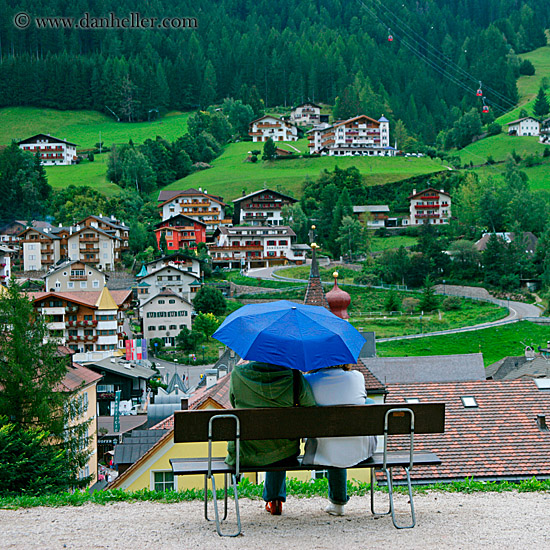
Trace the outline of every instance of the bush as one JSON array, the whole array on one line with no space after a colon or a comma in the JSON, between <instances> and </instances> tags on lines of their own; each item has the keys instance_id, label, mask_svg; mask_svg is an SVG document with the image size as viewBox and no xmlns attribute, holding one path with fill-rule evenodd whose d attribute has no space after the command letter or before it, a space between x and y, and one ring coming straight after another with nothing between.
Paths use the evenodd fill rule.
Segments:
<instances>
[{"instance_id":1,"label":"bush","mask_svg":"<svg viewBox=\"0 0 550 550\"><path fill-rule=\"evenodd\" d=\"M93 152L91 152L88 154L88 158L89 162L94 162L95 158Z\"/></svg>"},{"instance_id":2,"label":"bush","mask_svg":"<svg viewBox=\"0 0 550 550\"><path fill-rule=\"evenodd\" d=\"M213 286L203 286L197 293L193 301L193 304L196 311L200 313L212 313L217 316L225 314L226 308L226 301L222 293L218 289Z\"/></svg>"},{"instance_id":3,"label":"bush","mask_svg":"<svg viewBox=\"0 0 550 550\"><path fill-rule=\"evenodd\" d=\"M543 157L545 158L550 156L550 148L548 147L546 147L543 152Z\"/></svg>"},{"instance_id":4,"label":"bush","mask_svg":"<svg viewBox=\"0 0 550 550\"><path fill-rule=\"evenodd\" d=\"M254 155L250 157L250 162L255 163L257 163L258 159L258 157Z\"/></svg>"},{"instance_id":5,"label":"bush","mask_svg":"<svg viewBox=\"0 0 550 550\"><path fill-rule=\"evenodd\" d=\"M539 165L542 163L541 159L538 155L534 154L531 154L526 157L524 161L524 165L527 167L531 167L534 166Z\"/></svg>"},{"instance_id":6,"label":"bush","mask_svg":"<svg viewBox=\"0 0 550 550\"><path fill-rule=\"evenodd\" d=\"M461 309L462 304L461 299L455 296L450 296L446 298L445 298L442 303L442 308L446 311L458 310Z\"/></svg>"},{"instance_id":7,"label":"bush","mask_svg":"<svg viewBox=\"0 0 550 550\"><path fill-rule=\"evenodd\" d=\"M402 304L403 310L407 313L411 314L417 311L419 307L420 301L420 300L412 297L408 297L403 300Z\"/></svg>"},{"instance_id":8,"label":"bush","mask_svg":"<svg viewBox=\"0 0 550 550\"><path fill-rule=\"evenodd\" d=\"M489 165L491 165L495 164L495 161L492 155L488 155L486 163Z\"/></svg>"},{"instance_id":9,"label":"bush","mask_svg":"<svg viewBox=\"0 0 550 550\"><path fill-rule=\"evenodd\" d=\"M152 338L149 342L149 348L152 350L156 353L161 352L164 347L164 340L161 338Z\"/></svg>"},{"instance_id":10,"label":"bush","mask_svg":"<svg viewBox=\"0 0 550 550\"><path fill-rule=\"evenodd\" d=\"M488 135L491 136L500 134L502 131L502 126L496 122L492 122L494 123L489 124L487 130Z\"/></svg>"},{"instance_id":11,"label":"bush","mask_svg":"<svg viewBox=\"0 0 550 550\"><path fill-rule=\"evenodd\" d=\"M528 60L523 60L519 68L519 71L521 75L526 75L531 76L535 74L535 68L532 63Z\"/></svg>"}]
</instances>

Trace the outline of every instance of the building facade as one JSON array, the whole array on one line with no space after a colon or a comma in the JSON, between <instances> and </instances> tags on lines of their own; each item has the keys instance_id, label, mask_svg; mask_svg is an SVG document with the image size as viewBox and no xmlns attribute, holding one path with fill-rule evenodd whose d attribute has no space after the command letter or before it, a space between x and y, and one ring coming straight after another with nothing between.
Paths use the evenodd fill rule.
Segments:
<instances>
[{"instance_id":1,"label":"building facade","mask_svg":"<svg viewBox=\"0 0 550 550\"><path fill-rule=\"evenodd\" d=\"M353 214L361 221L363 225L369 229L378 229L386 226L389 216L389 205L359 205L357 206L353 206Z\"/></svg>"},{"instance_id":2,"label":"building facade","mask_svg":"<svg viewBox=\"0 0 550 550\"><path fill-rule=\"evenodd\" d=\"M173 251L187 248L192 249L196 249L196 245L202 242L206 242L206 223L180 213L173 216L156 224L154 229L159 251L161 247L161 239L164 235L167 250L163 250L163 252Z\"/></svg>"},{"instance_id":3,"label":"building facade","mask_svg":"<svg viewBox=\"0 0 550 550\"><path fill-rule=\"evenodd\" d=\"M292 123L270 115L266 115L251 122L249 126L249 136L251 136L253 142L265 142L270 138L275 142L281 141L288 142L298 140L298 128Z\"/></svg>"},{"instance_id":4,"label":"building facade","mask_svg":"<svg viewBox=\"0 0 550 550\"><path fill-rule=\"evenodd\" d=\"M508 126L508 135L523 136L539 136L540 132L540 121L533 117L525 117L520 119L515 120L507 124Z\"/></svg>"},{"instance_id":5,"label":"building facade","mask_svg":"<svg viewBox=\"0 0 550 550\"><path fill-rule=\"evenodd\" d=\"M214 266L237 268L268 267L272 265L281 265L291 262L298 265L305 263L306 253L310 248L307 244L295 244L296 235L290 227L282 226L257 227L249 226L237 226L232 228L222 227L215 234L215 243L209 246L209 251Z\"/></svg>"},{"instance_id":6,"label":"building facade","mask_svg":"<svg viewBox=\"0 0 550 550\"><path fill-rule=\"evenodd\" d=\"M191 302L194 297L202 285L200 275L186 269L184 264L176 264L174 265L166 265L156 268L145 268L145 272L141 271L137 278L137 297L141 305L150 300L165 290L169 290L187 301Z\"/></svg>"},{"instance_id":7,"label":"building facade","mask_svg":"<svg viewBox=\"0 0 550 550\"><path fill-rule=\"evenodd\" d=\"M47 317L49 333L52 338L56 338L58 342L75 352L73 359L78 362L95 360L111 356L118 350L124 349L125 334L123 327L125 317L124 313L130 306L132 299L132 290L116 291L110 291L105 287L100 291L44 292L28 293L29 298L33 300L35 308L43 315Z\"/></svg>"},{"instance_id":8,"label":"building facade","mask_svg":"<svg viewBox=\"0 0 550 550\"><path fill-rule=\"evenodd\" d=\"M44 276L45 286L45 291L52 292L87 291L99 291L105 286L107 277L104 273L96 269L90 265L84 263L79 260L69 260L61 264L53 266Z\"/></svg>"},{"instance_id":9,"label":"building facade","mask_svg":"<svg viewBox=\"0 0 550 550\"><path fill-rule=\"evenodd\" d=\"M225 211L226 205L219 196L211 195L199 188L199 189L190 189L183 191L162 191L159 193L158 206L161 219L165 221L179 214L182 214L192 219L206 224L207 230L210 232L222 225L231 223L231 219L225 219Z\"/></svg>"},{"instance_id":10,"label":"building facade","mask_svg":"<svg viewBox=\"0 0 550 550\"><path fill-rule=\"evenodd\" d=\"M433 224L448 224L451 217L451 196L443 190L438 190L434 188L429 188L417 193L416 190L408 197L410 202L410 225Z\"/></svg>"},{"instance_id":11,"label":"building facade","mask_svg":"<svg viewBox=\"0 0 550 550\"><path fill-rule=\"evenodd\" d=\"M263 189L233 200L234 208L233 224L238 225L249 224L254 226L259 225L283 225L282 209L286 206L296 203L298 200L269 189Z\"/></svg>"},{"instance_id":12,"label":"building facade","mask_svg":"<svg viewBox=\"0 0 550 550\"><path fill-rule=\"evenodd\" d=\"M174 346L176 343L176 337L184 327L191 329L191 324L193 307L190 301L176 294L171 289L164 289L155 296L150 298L141 305L140 309L143 325L143 332L144 336L149 342L151 338L161 338L166 346Z\"/></svg>"},{"instance_id":13,"label":"building facade","mask_svg":"<svg viewBox=\"0 0 550 550\"><path fill-rule=\"evenodd\" d=\"M56 138L48 134L39 134L18 142L18 144L21 149L35 154L39 152L42 165L68 165L76 163L77 159L76 149L77 145L62 139Z\"/></svg>"},{"instance_id":14,"label":"building facade","mask_svg":"<svg viewBox=\"0 0 550 550\"><path fill-rule=\"evenodd\" d=\"M310 102L306 102L301 104L297 106L291 111L290 120L295 123L299 125L315 125L320 123L321 109L319 105Z\"/></svg>"},{"instance_id":15,"label":"building facade","mask_svg":"<svg viewBox=\"0 0 550 550\"><path fill-rule=\"evenodd\" d=\"M315 128L308 133L310 153L323 154L339 156L394 156L396 152L390 145L389 120L382 116L378 121L365 115L361 115L345 121L339 122L325 128Z\"/></svg>"}]
</instances>

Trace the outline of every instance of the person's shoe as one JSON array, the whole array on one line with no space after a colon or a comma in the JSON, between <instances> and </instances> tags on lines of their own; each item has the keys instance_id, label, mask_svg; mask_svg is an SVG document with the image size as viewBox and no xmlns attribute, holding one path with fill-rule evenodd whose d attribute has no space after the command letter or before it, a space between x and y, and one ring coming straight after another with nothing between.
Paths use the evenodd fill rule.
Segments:
<instances>
[{"instance_id":1,"label":"person's shoe","mask_svg":"<svg viewBox=\"0 0 550 550\"><path fill-rule=\"evenodd\" d=\"M344 511L344 505L339 505L331 503L329 503L329 505L325 508L325 512L326 512L331 515L338 516L343 516L345 512Z\"/></svg>"},{"instance_id":2,"label":"person's shoe","mask_svg":"<svg viewBox=\"0 0 550 550\"><path fill-rule=\"evenodd\" d=\"M281 515L282 513L283 502L279 500L273 500L275 501L270 501L266 503L265 508L271 515Z\"/></svg>"}]
</instances>

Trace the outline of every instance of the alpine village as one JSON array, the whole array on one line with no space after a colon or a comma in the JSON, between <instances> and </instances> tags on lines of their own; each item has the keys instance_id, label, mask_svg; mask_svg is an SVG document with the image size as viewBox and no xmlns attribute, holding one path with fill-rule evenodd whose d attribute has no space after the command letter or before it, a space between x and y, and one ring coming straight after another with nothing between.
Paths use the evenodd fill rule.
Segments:
<instances>
[{"instance_id":1,"label":"alpine village","mask_svg":"<svg viewBox=\"0 0 550 550\"><path fill-rule=\"evenodd\" d=\"M376 431L383 466L348 469L348 489L367 511L369 487L381 499L390 498L391 516L373 524L361 520L368 541L370 526L382 528L376 540L402 535L392 527L395 497L400 521L415 515L410 491L534 491L547 499L550 482L550 7L548 0L319 0L117 1L65 3L2 0L0 32L0 530L3 548L127 548L142 539L102 538L111 511L89 526L89 544L83 544L74 529L51 539L38 523L19 538L11 513L95 503L122 501L130 510L140 500L173 503L172 521L159 528L143 514L125 530L157 530L142 548L172 548L163 537L177 526L182 547L218 547L214 525L197 520L209 543L185 544L178 506L187 505L201 513L202 499L222 492L223 475L204 492L211 470L182 475L173 464L226 454L227 439L183 439L178 411L220 411L232 415L231 372L244 357L212 336L228 316L248 305L286 301L324 308L351 324L365 340L353 369L364 377L366 395L376 404L395 405L407 410L426 403L444 403L444 428L425 433L419 406L415 427L387 437ZM307 500L327 495L326 469L288 471L289 495L306 496L299 520L312 537L318 526ZM266 473L260 469L235 476L229 499L260 499ZM414 434L414 453L433 453L436 459L388 474L385 452L408 452ZM227 524L263 522L268 532L249 548L276 541L272 524L254 508L235 511L226 505ZM421 518L406 548L423 548ZM499 549L530 540L527 526L511 545L494 543ZM305 539L303 548L327 548L319 538ZM549 538L548 507L539 524ZM332 523L333 532L344 532L347 523ZM442 505L442 523L454 512ZM441 540L437 548L462 546Z\"/></svg>"}]
</instances>

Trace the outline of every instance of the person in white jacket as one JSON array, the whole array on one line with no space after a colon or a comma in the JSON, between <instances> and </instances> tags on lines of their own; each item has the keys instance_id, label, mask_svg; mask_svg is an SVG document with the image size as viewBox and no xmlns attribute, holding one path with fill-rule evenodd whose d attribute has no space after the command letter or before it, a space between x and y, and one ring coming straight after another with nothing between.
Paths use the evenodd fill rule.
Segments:
<instances>
[{"instance_id":1,"label":"person in white jacket","mask_svg":"<svg viewBox=\"0 0 550 550\"><path fill-rule=\"evenodd\" d=\"M303 464L328 465L327 472L329 488L329 504L325 511L333 515L344 515L344 507L349 499L347 492L347 468L369 458L375 451L377 443L376 436L361 436L359 437L312 438L307 439ZM359 371L351 370L351 365L342 365L334 367L328 367L305 374L305 378L310 385L314 395L317 405L322 406L343 404L356 405L365 404L367 397L363 375Z\"/></svg>"}]
</instances>

